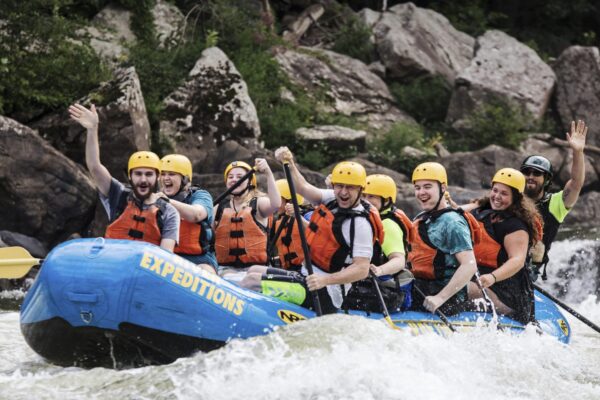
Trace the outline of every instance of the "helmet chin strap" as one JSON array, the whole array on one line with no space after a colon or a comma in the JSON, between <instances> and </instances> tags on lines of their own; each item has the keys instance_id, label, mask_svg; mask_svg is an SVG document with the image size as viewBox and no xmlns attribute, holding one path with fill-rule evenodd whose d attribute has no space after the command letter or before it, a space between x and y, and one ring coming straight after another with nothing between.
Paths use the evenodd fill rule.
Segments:
<instances>
[{"instance_id":1,"label":"helmet chin strap","mask_svg":"<svg viewBox=\"0 0 600 400\"><path fill-rule=\"evenodd\" d=\"M432 210L431 211L433 212L437 210L443 198L445 192L446 191L442 190L442 186L441 182L438 182L439 192L440 193L439 198L436 204Z\"/></svg>"}]
</instances>

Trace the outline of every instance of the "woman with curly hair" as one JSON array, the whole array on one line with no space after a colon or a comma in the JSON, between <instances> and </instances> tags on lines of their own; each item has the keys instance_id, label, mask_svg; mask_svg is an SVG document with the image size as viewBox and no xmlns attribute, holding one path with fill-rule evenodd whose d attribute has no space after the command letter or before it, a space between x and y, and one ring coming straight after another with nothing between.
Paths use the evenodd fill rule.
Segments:
<instances>
[{"instance_id":1,"label":"woman with curly hair","mask_svg":"<svg viewBox=\"0 0 600 400\"><path fill-rule=\"evenodd\" d=\"M499 314L509 315L520 322L527 323L534 320L534 297L532 284L526 265L529 250L542 236L542 219L533 202L523 195L525 184L525 177L520 171L510 168L503 168L496 172L492 180L492 186L489 196L478 200L462 208L474 215L483 229L481 239L473 246L480 276L468 285L469 299L489 298Z\"/></svg>"}]
</instances>

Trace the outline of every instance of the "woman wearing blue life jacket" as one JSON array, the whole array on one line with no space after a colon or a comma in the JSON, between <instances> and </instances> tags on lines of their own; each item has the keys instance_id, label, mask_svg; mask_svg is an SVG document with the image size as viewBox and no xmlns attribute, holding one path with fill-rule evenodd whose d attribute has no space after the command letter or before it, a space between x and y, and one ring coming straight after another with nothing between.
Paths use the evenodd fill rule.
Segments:
<instances>
[{"instance_id":1,"label":"woman wearing blue life jacket","mask_svg":"<svg viewBox=\"0 0 600 400\"><path fill-rule=\"evenodd\" d=\"M532 283L525 265L530 247L542 238L542 219L533 202L523 194L525 187L525 177L520 171L510 168L503 168L496 172L492 180L492 187L488 196L460 208L470 211L474 215L482 229L481 239L473 247L479 271L482 275L468 284L469 299L479 299L484 297L483 288L499 314L508 315L524 324L534 320L534 297Z\"/></svg>"}]
</instances>

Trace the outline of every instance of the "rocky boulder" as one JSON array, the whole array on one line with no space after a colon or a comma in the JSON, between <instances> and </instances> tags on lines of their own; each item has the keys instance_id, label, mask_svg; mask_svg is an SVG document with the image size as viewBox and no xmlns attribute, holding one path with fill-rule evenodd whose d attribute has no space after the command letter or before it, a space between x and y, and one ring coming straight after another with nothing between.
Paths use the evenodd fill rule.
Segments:
<instances>
[{"instance_id":1,"label":"rocky boulder","mask_svg":"<svg viewBox=\"0 0 600 400\"><path fill-rule=\"evenodd\" d=\"M190 73L187 81L164 100L166 117L160 124L161 135L170 140L176 152L186 155L193 161L195 172L214 172L211 166L219 160L216 156L216 148L227 140L235 140L249 149L257 148L260 134L260 127L255 106L249 96L247 86L231 61L220 49L213 47L203 51L201 56Z\"/></svg>"},{"instance_id":2,"label":"rocky boulder","mask_svg":"<svg viewBox=\"0 0 600 400\"><path fill-rule=\"evenodd\" d=\"M4 247L19 246L24 248L29 251L32 256L38 258L44 258L48 252L46 246L38 240L33 237L14 232L6 231L0 231L0 247Z\"/></svg>"},{"instance_id":3,"label":"rocky boulder","mask_svg":"<svg viewBox=\"0 0 600 400\"><path fill-rule=\"evenodd\" d=\"M571 211L565 219L564 224L568 226L575 226L579 228L590 227L597 227L600 222L600 192L594 192L596 191L582 194Z\"/></svg>"},{"instance_id":4,"label":"rocky boulder","mask_svg":"<svg viewBox=\"0 0 600 400\"><path fill-rule=\"evenodd\" d=\"M92 103L96 104L99 120L100 158L113 177L121 181L127 181L127 165L129 157L133 152L141 150L148 150L150 145L150 127L139 80L134 67L120 69L115 72L114 79L106 83L78 102L89 107ZM32 125L44 139L48 140L53 146L72 160L85 166L85 152L86 130L77 123L71 120L67 112L62 112L49 115Z\"/></svg>"},{"instance_id":5,"label":"rocky boulder","mask_svg":"<svg viewBox=\"0 0 600 400\"><path fill-rule=\"evenodd\" d=\"M414 119L394 106L394 99L384 81L370 70L368 66L361 61L327 50L318 50L311 48L299 48L295 50L277 46L274 50L276 60L292 82L299 86L311 96L319 101L320 111L333 114L340 114L354 117L359 121L367 123L371 130L388 129L393 123L400 122L415 123Z\"/></svg>"},{"instance_id":6,"label":"rocky boulder","mask_svg":"<svg viewBox=\"0 0 600 400\"><path fill-rule=\"evenodd\" d=\"M594 134L600 125L600 87L600 53L598 47L591 47L571 46L563 52L552 66L557 76L556 99L556 105L565 132L569 130L571 121L582 119L591 127L587 140L589 144L600 146L600 135Z\"/></svg>"},{"instance_id":7,"label":"rocky boulder","mask_svg":"<svg viewBox=\"0 0 600 400\"><path fill-rule=\"evenodd\" d=\"M367 9L362 10L359 14L364 22L372 28L374 40L380 58L386 68L388 76L402 79L424 75L442 75L451 85L459 73L468 66L473 56L474 38L455 29L444 16L432 10L418 7L409 2L393 6L386 12L380 13Z\"/></svg>"},{"instance_id":8,"label":"rocky boulder","mask_svg":"<svg viewBox=\"0 0 600 400\"><path fill-rule=\"evenodd\" d=\"M367 132L360 130L356 130L340 126L327 125L325 126L315 126L311 128L299 128L295 133L299 142L310 148L317 148L326 146L332 148L354 149L355 152L363 152L366 148L366 140Z\"/></svg>"},{"instance_id":9,"label":"rocky boulder","mask_svg":"<svg viewBox=\"0 0 600 400\"><path fill-rule=\"evenodd\" d=\"M496 171L501 168L508 167L519 168L524 157L521 153L495 145L490 145L482 149L474 152L459 152L453 153L449 156L438 161L445 166L448 176L449 184L459 186L467 189L476 190L491 188L491 180Z\"/></svg>"},{"instance_id":10,"label":"rocky boulder","mask_svg":"<svg viewBox=\"0 0 600 400\"><path fill-rule=\"evenodd\" d=\"M113 65L118 65L128 57L127 44L135 43L136 37L131 28L132 12L116 4L108 4L94 17L90 26L80 31L80 35L89 37L91 47L103 58ZM181 36L182 29L184 22L184 17L177 7L164 0L156 0L152 12L156 34L160 46L166 46L170 40L178 40Z\"/></svg>"},{"instance_id":11,"label":"rocky boulder","mask_svg":"<svg viewBox=\"0 0 600 400\"><path fill-rule=\"evenodd\" d=\"M492 30L477 39L475 56L471 61L470 65L460 73L456 80L447 115L447 121L453 124L455 128L460 130L464 125L464 119L474 112L480 106L493 100L500 100L518 105L525 112L529 113L535 119L540 119L546 111L556 79L553 71L532 49L500 31Z\"/></svg>"},{"instance_id":12,"label":"rocky boulder","mask_svg":"<svg viewBox=\"0 0 600 400\"><path fill-rule=\"evenodd\" d=\"M64 239L74 232L81 231L91 220L97 195L93 184L80 167L55 149L32 130L9 118L0 117L0 229L15 232L34 237L47 246Z\"/></svg>"}]
</instances>

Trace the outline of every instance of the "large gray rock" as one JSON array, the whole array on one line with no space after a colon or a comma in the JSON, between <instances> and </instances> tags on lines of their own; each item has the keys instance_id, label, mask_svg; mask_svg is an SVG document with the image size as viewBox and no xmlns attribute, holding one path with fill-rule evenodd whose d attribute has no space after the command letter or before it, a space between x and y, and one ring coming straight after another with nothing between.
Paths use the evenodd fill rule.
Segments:
<instances>
[{"instance_id":1,"label":"large gray rock","mask_svg":"<svg viewBox=\"0 0 600 400\"><path fill-rule=\"evenodd\" d=\"M576 204L565 219L564 224L566 226L573 226L578 228L591 227L597 228L600 224L600 192L594 192L589 192L581 195Z\"/></svg>"},{"instance_id":2,"label":"large gray rock","mask_svg":"<svg viewBox=\"0 0 600 400\"><path fill-rule=\"evenodd\" d=\"M44 258L47 254L47 249L45 245L38 240L30 236L24 235L19 233L7 231L0 231L0 247L4 247L19 246L24 248L29 251L32 256L38 258Z\"/></svg>"},{"instance_id":3,"label":"large gray rock","mask_svg":"<svg viewBox=\"0 0 600 400\"><path fill-rule=\"evenodd\" d=\"M500 31L492 30L477 39L476 53L469 66L460 73L456 80L447 115L447 121L454 124L454 127L460 129L463 124L461 120L466 118L481 105L486 103L493 99L498 99L513 103L521 107L523 111L529 113L535 119L540 119L546 111L552 92L555 81L555 75L551 68L530 48L504 33Z\"/></svg>"},{"instance_id":4,"label":"large gray rock","mask_svg":"<svg viewBox=\"0 0 600 400\"><path fill-rule=\"evenodd\" d=\"M320 101L320 110L324 112L355 117L357 120L366 122L371 129L376 130L389 128L393 123L400 122L414 123L414 119L394 106L394 99L384 81L369 70L368 66L358 60L331 51L306 48L300 48L296 50L280 47L275 50L275 58L293 83L299 86L316 99Z\"/></svg>"},{"instance_id":5,"label":"large gray rock","mask_svg":"<svg viewBox=\"0 0 600 400\"><path fill-rule=\"evenodd\" d=\"M459 186L467 189L478 190L491 187L491 181L496 171L502 168L508 167L519 168L524 156L521 153L495 145L490 145L482 149L474 152L456 152L438 162L444 165L447 171L449 184Z\"/></svg>"},{"instance_id":6,"label":"large gray rock","mask_svg":"<svg viewBox=\"0 0 600 400\"><path fill-rule=\"evenodd\" d=\"M587 142L593 145L600 146L600 137L597 133L600 125L600 94L600 53L598 47L590 47L572 46L565 50L553 65L554 70L557 76L556 99L557 109L565 132L569 130L571 121L581 119L585 121L591 128L588 134Z\"/></svg>"},{"instance_id":7,"label":"large gray rock","mask_svg":"<svg viewBox=\"0 0 600 400\"><path fill-rule=\"evenodd\" d=\"M91 220L97 194L92 183L79 166L52 147L31 129L5 117L0 117L0 230L6 230L34 237L46 245L53 244L75 232L82 230Z\"/></svg>"},{"instance_id":8,"label":"large gray rock","mask_svg":"<svg viewBox=\"0 0 600 400\"><path fill-rule=\"evenodd\" d=\"M356 130L340 126L328 125L323 126L315 126L311 128L299 128L295 133L298 140L310 147L315 146L319 147L323 146L327 146L331 148L354 148L357 152L361 152L365 151L366 145L366 140L367 132L360 130Z\"/></svg>"},{"instance_id":9,"label":"large gray rock","mask_svg":"<svg viewBox=\"0 0 600 400\"><path fill-rule=\"evenodd\" d=\"M362 10L359 14L365 23L372 28L375 42L379 56L386 68L389 76L400 78L406 78L424 75L442 75L451 85L459 73L468 66L473 56L474 38L455 29L444 16L432 10L420 8L409 2L393 6L385 13L378 13L368 9Z\"/></svg>"},{"instance_id":10,"label":"large gray rock","mask_svg":"<svg viewBox=\"0 0 600 400\"><path fill-rule=\"evenodd\" d=\"M127 46L135 42L136 37L131 28L132 12L116 4L111 3L102 9L93 19L91 25L79 31L80 35L89 37L91 47L103 58L113 65L121 64L128 56ZM157 38L160 46L166 46L170 40L180 40L185 18L176 6L164 0L156 0L154 6L151 11Z\"/></svg>"},{"instance_id":11,"label":"large gray rock","mask_svg":"<svg viewBox=\"0 0 600 400\"><path fill-rule=\"evenodd\" d=\"M227 140L234 140L248 148L257 148L260 128L255 106L249 96L247 86L231 61L220 49L214 47L205 50L190 73L187 81L179 88L165 99L165 118L160 124L161 134L171 141L176 152L186 155L193 161L195 172L213 172L210 166L217 161L216 148Z\"/></svg>"},{"instance_id":12,"label":"large gray rock","mask_svg":"<svg viewBox=\"0 0 600 400\"><path fill-rule=\"evenodd\" d=\"M129 157L133 152L141 150L148 150L150 145L150 126L138 77L134 67L124 69L118 69L112 81L106 83L78 102L87 106L92 103L96 103L99 120L100 157L102 162L116 180L127 181L127 164ZM71 120L67 112L62 112L46 116L31 126L39 131L40 135L69 158L85 166L85 152L86 130L79 124Z\"/></svg>"}]
</instances>

